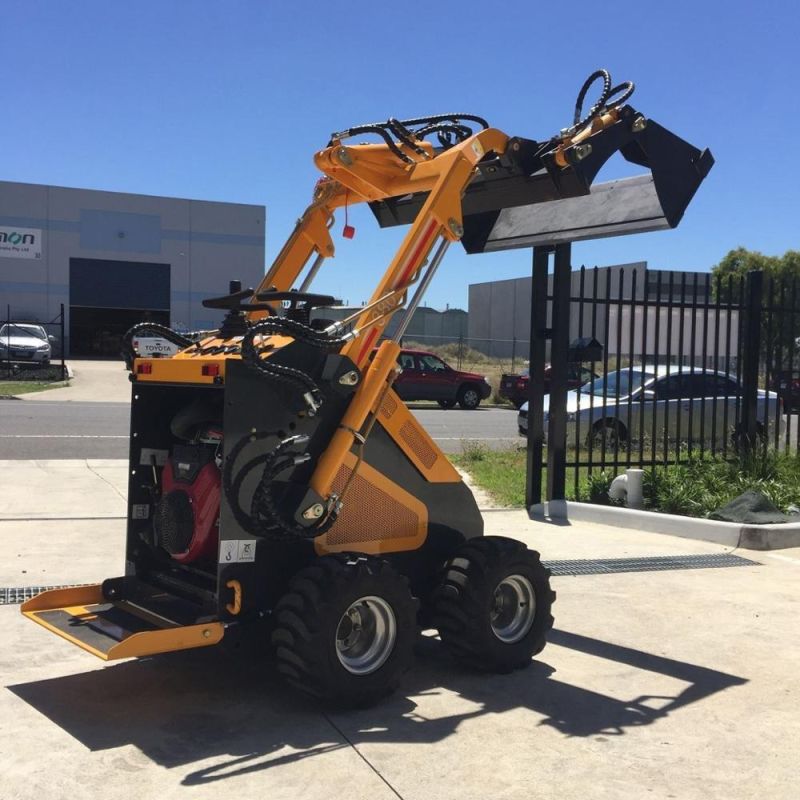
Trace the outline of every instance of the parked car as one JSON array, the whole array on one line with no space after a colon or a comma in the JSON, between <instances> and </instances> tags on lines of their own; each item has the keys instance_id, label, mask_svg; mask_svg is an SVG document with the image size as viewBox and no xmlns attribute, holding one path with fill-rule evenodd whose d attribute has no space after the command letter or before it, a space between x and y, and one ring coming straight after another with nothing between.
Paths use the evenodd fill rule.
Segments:
<instances>
[{"instance_id":1,"label":"parked car","mask_svg":"<svg viewBox=\"0 0 800 800\"><path fill-rule=\"evenodd\" d=\"M734 375L710 370L659 366L615 370L567 394L567 441L574 446L579 429L582 444L606 442L611 447L639 437L641 424L645 434L651 434L654 425L659 437L666 427L669 439L675 440L680 418L680 438L699 441L701 436L708 441L715 437L720 444L726 436L736 435L734 428L737 402L741 389ZM776 419L782 433L785 424L779 413L779 398L776 392L758 390L757 405L757 419L762 432L774 430ZM518 414L519 435L527 436L528 422L528 404L524 403ZM549 398L545 398L545 423L549 412ZM724 426L726 405L728 430Z\"/></svg>"},{"instance_id":2,"label":"parked car","mask_svg":"<svg viewBox=\"0 0 800 800\"><path fill-rule=\"evenodd\" d=\"M454 369L436 355L427 351L403 349L398 357L398 363L402 370L392 386L403 400L436 400L442 408L449 409L457 403L464 409L474 409L491 394L491 387L485 376L476 373L464 372Z\"/></svg>"},{"instance_id":3,"label":"parked car","mask_svg":"<svg viewBox=\"0 0 800 800\"><path fill-rule=\"evenodd\" d=\"M507 399L519 408L528 400L529 370L525 369L520 374L510 373L504 373L501 377L499 393L501 397ZM569 363L568 368L568 380L567 384L569 389L575 389L598 377L593 371L576 363ZM550 388L551 364L546 364L544 373L545 387L544 392L549 394Z\"/></svg>"},{"instance_id":4,"label":"parked car","mask_svg":"<svg viewBox=\"0 0 800 800\"><path fill-rule=\"evenodd\" d=\"M0 361L31 362L42 364L48 364L50 360L52 351L51 343L56 338L48 335L42 326L37 324L12 322L4 324L0 328Z\"/></svg>"},{"instance_id":5,"label":"parked car","mask_svg":"<svg viewBox=\"0 0 800 800\"><path fill-rule=\"evenodd\" d=\"M800 370L783 370L775 373L772 377L769 383L769 388L777 393L780 399L784 413L790 413L794 410L800 408Z\"/></svg>"}]
</instances>

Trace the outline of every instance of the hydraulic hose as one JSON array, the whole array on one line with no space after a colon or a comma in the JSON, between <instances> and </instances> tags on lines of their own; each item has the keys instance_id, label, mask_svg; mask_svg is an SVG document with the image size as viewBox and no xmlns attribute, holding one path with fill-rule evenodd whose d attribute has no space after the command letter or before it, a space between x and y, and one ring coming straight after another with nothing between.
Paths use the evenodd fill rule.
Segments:
<instances>
[{"instance_id":1,"label":"hydraulic hose","mask_svg":"<svg viewBox=\"0 0 800 800\"><path fill-rule=\"evenodd\" d=\"M339 350L346 343L346 339L332 337L294 320L276 317L261 320L250 327L241 342L241 353L243 362L264 377L286 384L298 390L303 396L312 414L316 412L322 402L322 394L313 378L301 370L281 364L274 363L269 359L262 359L254 341L257 336L286 335L313 346L330 351Z\"/></svg>"},{"instance_id":2,"label":"hydraulic hose","mask_svg":"<svg viewBox=\"0 0 800 800\"><path fill-rule=\"evenodd\" d=\"M307 437L302 435L293 436L283 440L274 448L245 462L234 478L233 471L235 463L247 445L254 442L278 436L278 432L264 431L242 437L227 455L222 472L222 484L227 502L238 524L245 530L255 536L282 540L302 538L312 539L327 531L336 521L336 513L329 514L317 525L307 528L300 526L293 520L284 517L272 492L273 481L283 472L308 460L311 456L302 452L289 452L295 447L305 444ZM263 468L259 482L253 494L249 513L242 508L239 498L242 485L246 477L261 464Z\"/></svg>"}]
</instances>

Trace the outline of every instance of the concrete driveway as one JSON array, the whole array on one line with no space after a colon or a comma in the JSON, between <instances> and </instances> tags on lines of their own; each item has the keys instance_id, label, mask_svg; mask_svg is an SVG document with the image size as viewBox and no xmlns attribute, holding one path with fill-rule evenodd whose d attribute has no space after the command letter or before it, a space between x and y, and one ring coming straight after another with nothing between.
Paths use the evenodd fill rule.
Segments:
<instances>
[{"instance_id":1,"label":"concrete driveway","mask_svg":"<svg viewBox=\"0 0 800 800\"><path fill-rule=\"evenodd\" d=\"M18 605L0 605L0 797L17 799L250 798L461 800L492 798L796 798L796 743L800 737L799 697L800 551L730 554L713 544L582 523L563 527L530 522L522 511L485 511L487 532L522 538L556 569L556 628L547 647L530 668L510 675L480 675L457 666L433 635L420 635L416 664L397 695L374 709L344 713L330 711L287 689L270 666L249 650L222 647L105 665L20 616ZM28 513L20 500L0 525L5 552L0 564L0 588L80 582L121 574L123 565L125 466L117 462L38 462L27 469L29 481L61 481L69 492L31 492ZM97 497L96 509L84 504L78 519L68 496ZM696 557L710 558L717 568L683 569ZM658 570L667 556L673 568ZM14 493L13 478L3 488Z\"/></svg>"},{"instance_id":2,"label":"concrete driveway","mask_svg":"<svg viewBox=\"0 0 800 800\"><path fill-rule=\"evenodd\" d=\"M69 363L73 373L73 377L69 386L61 388L21 395L22 399L29 402L75 401L106 402L130 402L131 389L127 371L122 360L74 360L70 359Z\"/></svg>"}]
</instances>

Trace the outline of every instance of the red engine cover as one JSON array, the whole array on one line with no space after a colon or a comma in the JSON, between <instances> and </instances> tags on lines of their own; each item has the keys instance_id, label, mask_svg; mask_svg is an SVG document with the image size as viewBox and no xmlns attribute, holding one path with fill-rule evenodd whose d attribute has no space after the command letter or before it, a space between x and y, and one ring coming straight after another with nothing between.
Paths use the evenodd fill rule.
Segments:
<instances>
[{"instance_id":1,"label":"red engine cover","mask_svg":"<svg viewBox=\"0 0 800 800\"><path fill-rule=\"evenodd\" d=\"M162 491L164 496L172 492L184 492L188 497L194 515L194 529L188 548L182 553L171 553L172 558L181 563L190 563L201 559L215 557L218 546L218 523L220 511L221 485L221 476L216 464L212 462L203 466L192 483L188 483L176 480L173 471L172 459L167 459L162 476Z\"/></svg>"}]
</instances>

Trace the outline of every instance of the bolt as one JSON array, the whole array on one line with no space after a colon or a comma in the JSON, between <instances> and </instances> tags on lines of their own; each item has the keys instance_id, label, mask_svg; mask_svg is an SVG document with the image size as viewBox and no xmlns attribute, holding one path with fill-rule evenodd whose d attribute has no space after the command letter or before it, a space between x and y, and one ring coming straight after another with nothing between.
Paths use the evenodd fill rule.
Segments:
<instances>
[{"instance_id":1,"label":"bolt","mask_svg":"<svg viewBox=\"0 0 800 800\"><path fill-rule=\"evenodd\" d=\"M518 142L514 142L512 145L512 150L515 151L519 151L520 149L520 143Z\"/></svg>"},{"instance_id":2,"label":"bolt","mask_svg":"<svg viewBox=\"0 0 800 800\"><path fill-rule=\"evenodd\" d=\"M357 384L359 379L359 375L354 369L343 374L339 379L339 384L346 386L353 386Z\"/></svg>"},{"instance_id":3,"label":"bolt","mask_svg":"<svg viewBox=\"0 0 800 800\"><path fill-rule=\"evenodd\" d=\"M210 638L211 634L210 630L206 629L205 628L202 632L203 639L204 638Z\"/></svg>"},{"instance_id":4,"label":"bolt","mask_svg":"<svg viewBox=\"0 0 800 800\"><path fill-rule=\"evenodd\" d=\"M584 159L591 154L592 150L592 145L588 143L575 146L573 152L575 161L578 162Z\"/></svg>"},{"instance_id":5,"label":"bolt","mask_svg":"<svg viewBox=\"0 0 800 800\"><path fill-rule=\"evenodd\" d=\"M302 515L304 519L312 520L314 519L318 519L322 516L324 512L324 508L322 504L317 503L311 506L304 511Z\"/></svg>"},{"instance_id":6,"label":"bolt","mask_svg":"<svg viewBox=\"0 0 800 800\"><path fill-rule=\"evenodd\" d=\"M463 236L464 230L462 224L455 219L451 217L448 221L448 226L450 230L455 236L459 237Z\"/></svg>"},{"instance_id":7,"label":"bolt","mask_svg":"<svg viewBox=\"0 0 800 800\"><path fill-rule=\"evenodd\" d=\"M636 133L643 131L647 127L647 122L646 118L639 114L634 120L631 127L632 131Z\"/></svg>"}]
</instances>

